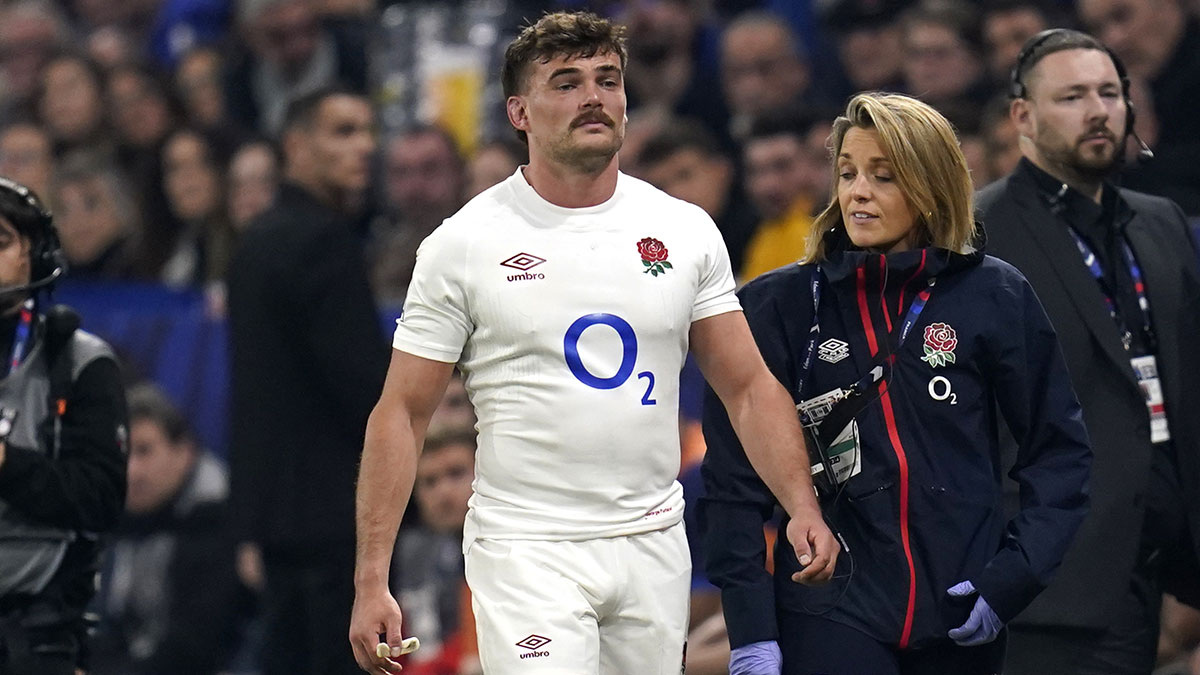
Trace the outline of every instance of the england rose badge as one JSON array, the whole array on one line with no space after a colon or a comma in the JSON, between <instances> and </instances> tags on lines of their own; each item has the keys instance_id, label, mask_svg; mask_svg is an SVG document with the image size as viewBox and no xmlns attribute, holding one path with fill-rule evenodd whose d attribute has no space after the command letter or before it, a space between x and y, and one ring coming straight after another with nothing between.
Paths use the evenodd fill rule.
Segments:
<instances>
[{"instance_id":1,"label":"england rose badge","mask_svg":"<svg viewBox=\"0 0 1200 675\"><path fill-rule=\"evenodd\" d=\"M935 323L926 327L924 333L924 348L925 356L920 358L934 367L944 366L948 363L955 363L954 349L957 345L957 337L954 329L945 323Z\"/></svg>"},{"instance_id":2,"label":"england rose badge","mask_svg":"<svg viewBox=\"0 0 1200 675\"><path fill-rule=\"evenodd\" d=\"M656 277L672 268L672 264L668 260L668 250L662 242L652 237L647 237L640 240L637 245L638 250L645 268L642 273L649 273Z\"/></svg>"}]
</instances>

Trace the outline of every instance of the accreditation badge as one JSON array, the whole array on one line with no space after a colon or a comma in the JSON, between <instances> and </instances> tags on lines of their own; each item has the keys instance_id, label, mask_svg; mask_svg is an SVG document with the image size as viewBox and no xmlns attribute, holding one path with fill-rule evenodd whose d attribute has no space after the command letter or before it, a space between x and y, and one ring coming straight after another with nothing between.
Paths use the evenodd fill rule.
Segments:
<instances>
[{"instance_id":1,"label":"accreditation badge","mask_svg":"<svg viewBox=\"0 0 1200 675\"><path fill-rule=\"evenodd\" d=\"M1139 385L1144 395L1149 412L1150 418L1151 440L1153 444L1171 440L1161 384L1157 369L1156 356L1148 355L1132 358L1131 363Z\"/></svg>"}]
</instances>

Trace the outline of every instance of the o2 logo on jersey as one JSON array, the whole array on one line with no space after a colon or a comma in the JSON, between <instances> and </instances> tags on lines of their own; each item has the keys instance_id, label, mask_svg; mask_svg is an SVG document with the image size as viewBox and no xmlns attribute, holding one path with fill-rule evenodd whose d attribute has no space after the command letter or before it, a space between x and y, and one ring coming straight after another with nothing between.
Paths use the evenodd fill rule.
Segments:
<instances>
[{"instance_id":1,"label":"o2 logo on jersey","mask_svg":"<svg viewBox=\"0 0 1200 675\"><path fill-rule=\"evenodd\" d=\"M583 316L573 322L567 330L564 337L564 355L568 368L577 379L587 386L604 390L617 388L626 382L633 373L637 357L638 347L636 335L632 326L625 320L613 314L597 313ZM599 377L589 371L583 363L578 351L579 342L585 331L597 325L607 326L616 331L621 340L622 348L622 358L616 373L610 377ZM653 372L645 371L637 374L638 380L647 379L647 388L641 400L643 405L656 405L656 400L651 397L655 382Z\"/></svg>"}]
</instances>

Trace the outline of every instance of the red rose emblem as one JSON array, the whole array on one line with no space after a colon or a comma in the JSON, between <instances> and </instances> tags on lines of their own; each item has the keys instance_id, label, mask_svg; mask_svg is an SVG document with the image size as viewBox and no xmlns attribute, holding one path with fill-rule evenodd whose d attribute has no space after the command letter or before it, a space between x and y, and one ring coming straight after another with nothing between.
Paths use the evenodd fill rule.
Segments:
<instances>
[{"instance_id":1,"label":"red rose emblem","mask_svg":"<svg viewBox=\"0 0 1200 675\"><path fill-rule=\"evenodd\" d=\"M924 337L926 345L938 352L952 352L955 348L957 344L956 334L953 328L943 323L935 323L925 327Z\"/></svg>"},{"instance_id":2,"label":"red rose emblem","mask_svg":"<svg viewBox=\"0 0 1200 675\"><path fill-rule=\"evenodd\" d=\"M639 254L641 255L643 261L647 263L654 263L666 261L668 256L668 251L662 242L654 238L646 237L639 241L637 245Z\"/></svg>"}]
</instances>

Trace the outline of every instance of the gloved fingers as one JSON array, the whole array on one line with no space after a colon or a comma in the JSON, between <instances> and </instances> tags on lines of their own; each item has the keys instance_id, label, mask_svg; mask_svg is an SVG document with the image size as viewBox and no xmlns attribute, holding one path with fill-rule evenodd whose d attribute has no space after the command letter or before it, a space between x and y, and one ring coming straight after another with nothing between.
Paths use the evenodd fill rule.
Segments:
<instances>
[{"instance_id":1,"label":"gloved fingers","mask_svg":"<svg viewBox=\"0 0 1200 675\"><path fill-rule=\"evenodd\" d=\"M970 580L966 580L959 583L946 590L948 594L955 597L961 597L969 595L977 591Z\"/></svg>"}]
</instances>

